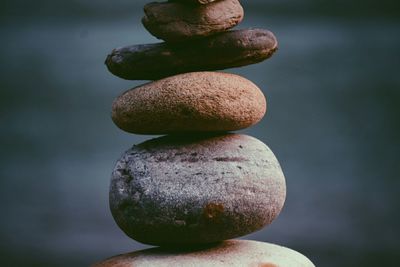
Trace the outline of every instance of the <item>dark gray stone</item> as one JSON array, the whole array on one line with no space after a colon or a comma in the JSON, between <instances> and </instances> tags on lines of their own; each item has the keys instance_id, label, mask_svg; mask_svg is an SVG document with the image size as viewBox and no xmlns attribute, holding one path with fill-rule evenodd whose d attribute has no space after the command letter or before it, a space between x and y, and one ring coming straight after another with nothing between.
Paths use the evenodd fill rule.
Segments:
<instances>
[{"instance_id":1,"label":"dark gray stone","mask_svg":"<svg viewBox=\"0 0 400 267\"><path fill-rule=\"evenodd\" d=\"M244 14L243 9L238 0L223 0L207 5L189 5L177 2L153 2L145 5L144 9L145 15L142 20L144 26L154 36L167 42L175 42L190 39L205 37L217 33L225 31L235 26L242 21Z\"/></svg>"},{"instance_id":2,"label":"dark gray stone","mask_svg":"<svg viewBox=\"0 0 400 267\"><path fill-rule=\"evenodd\" d=\"M116 222L127 235L140 242L155 245L175 245L209 243L241 236L254 232L271 223L279 213L284 203L286 192L284 176L277 160L271 150L260 141L247 135L231 134L198 136L168 136L150 140L134 147L126 152L116 164L112 177L110 189L110 208Z\"/></svg>"},{"instance_id":3,"label":"dark gray stone","mask_svg":"<svg viewBox=\"0 0 400 267\"><path fill-rule=\"evenodd\" d=\"M249 29L245 30L230 31L197 40L174 43L164 43L129 46L115 49L108 56L105 62L110 72L119 77L130 80L154 80L182 73L197 71L217 70L248 65L260 62L270 57L278 49L278 44L274 35L269 31L261 29Z\"/></svg>"}]
</instances>

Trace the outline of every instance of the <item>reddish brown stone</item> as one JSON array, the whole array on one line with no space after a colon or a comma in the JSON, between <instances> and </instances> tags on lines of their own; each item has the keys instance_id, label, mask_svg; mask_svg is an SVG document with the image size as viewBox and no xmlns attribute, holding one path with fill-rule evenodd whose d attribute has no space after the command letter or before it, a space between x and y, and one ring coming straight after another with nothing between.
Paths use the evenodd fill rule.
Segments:
<instances>
[{"instance_id":1,"label":"reddish brown stone","mask_svg":"<svg viewBox=\"0 0 400 267\"><path fill-rule=\"evenodd\" d=\"M260 89L250 81L240 76L226 73L208 72L195 72L174 76L140 86L124 93L114 101L112 109L112 118L115 124L124 131L139 134L159 134L191 132L232 131L249 127L261 120L266 111L266 100ZM215 161L237 161L241 158L216 158Z\"/></svg>"},{"instance_id":2,"label":"reddish brown stone","mask_svg":"<svg viewBox=\"0 0 400 267\"><path fill-rule=\"evenodd\" d=\"M219 0L169 0L169 2L179 2L189 4L203 4L201 5L207 4L218 1Z\"/></svg>"},{"instance_id":3,"label":"reddish brown stone","mask_svg":"<svg viewBox=\"0 0 400 267\"><path fill-rule=\"evenodd\" d=\"M183 3L175 2L153 2L145 5L144 9L145 15L142 20L142 22L146 29L157 38L165 40L167 42L173 42L204 37L217 33L225 31L237 25L243 18L243 9L238 0L223 0L207 5L187 5Z\"/></svg>"}]
</instances>

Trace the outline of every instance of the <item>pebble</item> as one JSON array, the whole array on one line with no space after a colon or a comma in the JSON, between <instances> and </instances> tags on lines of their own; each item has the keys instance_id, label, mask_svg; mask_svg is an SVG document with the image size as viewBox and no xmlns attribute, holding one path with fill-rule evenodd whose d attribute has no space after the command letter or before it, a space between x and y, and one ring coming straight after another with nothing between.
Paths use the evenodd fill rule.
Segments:
<instances>
[{"instance_id":1,"label":"pebble","mask_svg":"<svg viewBox=\"0 0 400 267\"><path fill-rule=\"evenodd\" d=\"M252 82L238 75L214 72L194 72L174 76L153 82L137 87L125 92L114 101L112 109L112 119L117 126L127 132L139 134L159 134L193 132L220 131L230 131L243 129L255 124L262 119L266 111L266 100L260 89Z\"/></svg>"},{"instance_id":2,"label":"pebble","mask_svg":"<svg viewBox=\"0 0 400 267\"><path fill-rule=\"evenodd\" d=\"M112 175L110 190L110 209L117 224L128 236L142 243L161 246L211 243L245 235L261 229L272 222L279 214L284 204L286 193L285 179L278 161L271 150L263 143L257 139L246 135L236 134L225 134L223 135L199 135L165 136L138 144L129 150L118 160Z\"/></svg>"},{"instance_id":3,"label":"pebble","mask_svg":"<svg viewBox=\"0 0 400 267\"><path fill-rule=\"evenodd\" d=\"M244 240L229 240L212 247L206 247L201 250L194 249L183 251L166 250L161 248L154 248L116 256L96 264L91 267L173 267L195 267L199 266L204 267L316 267L311 261L303 255L291 249L273 244L261 242Z\"/></svg>"},{"instance_id":4,"label":"pebble","mask_svg":"<svg viewBox=\"0 0 400 267\"><path fill-rule=\"evenodd\" d=\"M197 71L210 71L243 66L260 62L270 57L277 50L278 44L276 38L270 31L261 29L246 29L226 32L195 40L176 43L164 43L129 46L115 49L108 56L105 63L110 72L119 77L130 80L155 80L181 73Z\"/></svg>"},{"instance_id":5,"label":"pebble","mask_svg":"<svg viewBox=\"0 0 400 267\"><path fill-rule=\"evenodd\" d=\"M221 0L208 5L189 5L177 2L153 2L145 5L144 9L145 15L142 20L144 26L154 36L167 42L175 42L189 39L205 37L213 34L225 31L235 26L242 21L244 14L243 9L238 0Z\"/></svg>"},{"instance_id":6,"label":"pebble","mask_svg":"<svg viewBox=\"0 0 400 267\"><path fill-rule=\"evenodd\" d=\"M216 1L218 0L169 0L169 2L178 2L192 4L194 3L199 4L208 4Z\"/></svg>"}]
</instances>

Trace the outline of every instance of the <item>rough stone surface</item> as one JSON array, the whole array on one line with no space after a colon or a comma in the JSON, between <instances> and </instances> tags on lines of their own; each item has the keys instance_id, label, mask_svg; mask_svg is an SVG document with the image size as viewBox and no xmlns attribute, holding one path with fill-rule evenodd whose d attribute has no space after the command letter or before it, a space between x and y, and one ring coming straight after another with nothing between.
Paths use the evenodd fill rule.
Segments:
<instances>
[{"instance_id":1,"label":"rough stone surface","mask_svg":"<svg viewBox=\"0 0 400 267\"><path fill-rule=\"evenodd\" d=\"M259 88L249 80L234 74L211 72L195 72L174 76L143 85L132 89L124 93L114 101L112 109L112 118L116 125L127 132L142 134L159 134L189 132L220 131L231 131L246 128L260 121L266 112L266 100Z\"/></svg>"},{"instance_id":2,"label":"rough stone surface","mask_svg":"<svg viewBox=\"0 0 400 267\"><path fill-rule=\"evenodd\" d=\"M285 179L279 164L272 151L260 141L247 135L225 134L226 135L194 136L166 136L148 141L134 147L126 152L117 163L113 172L110 189L110 208L116 222L127 235L140 242L155 245L181 245L210 243L237 237L256 231L271 223L277 216L283 206L286 194Z\"/></svg>"},{"instance_id":3,"label":"rough stone surface","mask_svg":"<svg viewBox=\"0 0 400 267\"><path fill-rule=\"evenodd\" d=\"M269 31L261 29L248 29L244 30L230 31L214 35L201 39L176 43L164 43L141 45L136 45L115 49L108 56L105 62L110 72L119 77L130 80L155 80L181 73L196 71L219 70L234 67L238 67L260 62L270 57L277 49L278 45L275 36Z\"/></svg>"},{"instance_id":4,"label":"rough stone surface","mask_svg":"<svg viewBox=\"0 0 400 267\"><path fill-rule=\"evenodd\" d=\"M212 247L207 247L202 250L174 251L167 251L160 248L149 249L116 256L94 265L93 267L188 267L195 267L199 266L204 267L315 267L313 263L307 258L301 254L291 249L276 245L267 243L253 241L239 240L229 240Z\"/></svg>"},{"instance_id":5,"label":"rough stone surface","mask_svg":"<svg viewBox=\"0 0 400 267\"><path fill-rule=\"evenodd\" d=\"M142 20L143 24L148 31L157 38L162 39L168 42L173 42L196 38L205 37L216 33L225 31L237 25L243 18L244 12L238 0L222 0L206 5L189 5L177 2L161 2L163 3L153 2L145 5L144 9L145 15Z\"/></svg>"}]
</instances>

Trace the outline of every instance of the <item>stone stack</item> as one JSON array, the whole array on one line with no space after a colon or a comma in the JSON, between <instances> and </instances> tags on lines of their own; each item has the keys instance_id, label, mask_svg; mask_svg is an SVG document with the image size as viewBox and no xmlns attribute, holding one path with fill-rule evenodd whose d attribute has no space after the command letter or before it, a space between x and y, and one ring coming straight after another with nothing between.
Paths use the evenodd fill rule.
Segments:
<instances>
[{"instance_id":1,"label":"stone stack","mask_svg":"<svg viewBox=\"0 0 400 267\"><path fill-rule=\"evenodd\" d=\"M270 224L279 214L284 204L286 193L285 179L280 166L272 151L262 142L250 136L228 132L250 127L262 119L266 111L266 100L261 90L250 81L237 75L212 71L256 63L269 58L277 49L276 37L269 31L261 29L229 30L243 20L244 11L238 0L176 0L167 2L147 4L144 8L145 14L141 22L149 32L165 42L155 44L137 45L114 49L105 61L110 72L124 79L137 80L157 80L126 91L113 102L112 119L119 128L130 133L166 135L134 146L123 154L117 163L112 175L110 190L110 208L116 223L129 237L143 243L158 246L159 248L113 257L94 266L254 266L309 267L314 265L305 257L289 249L262 242L228 240L254 232Z\"/></svg>"}]
</instances>

